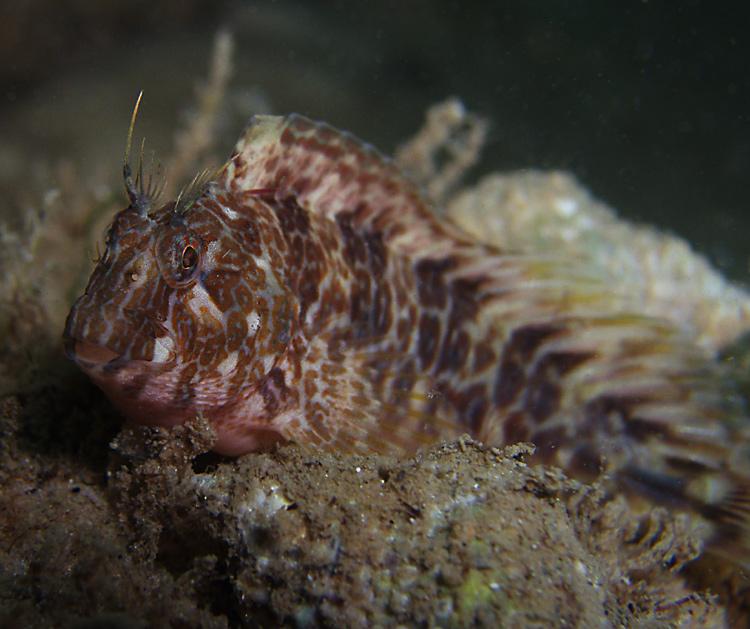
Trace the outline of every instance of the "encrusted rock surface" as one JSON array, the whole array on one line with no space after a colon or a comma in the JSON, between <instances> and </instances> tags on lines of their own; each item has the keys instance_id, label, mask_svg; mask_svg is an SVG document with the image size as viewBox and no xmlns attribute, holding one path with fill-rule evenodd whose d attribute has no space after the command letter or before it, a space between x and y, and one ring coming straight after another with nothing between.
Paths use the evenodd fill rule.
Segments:
<instances>
[{"instance_id":1,"label":"encrusted rock surface","mask_svg":"<svg viewBox=\"0 0 750 629\"><path fill-rule=\"evenodd\" d=\"M24 405L11 401L4 406L1 523L6 542L0 550L1 625L5 627L91 626L81 621L118 622L127 627L349 626L658 627L721 627L723 611L709 599L689 593L677 570L699 551L691 540L688 521L659 511L638 519L622 500L606 501L598 489L580 485L556 471L525 466L526 446L490 450L470 440L438 445L407 459L321 455L292 445L275 452L226 460L202 453L211 445L211 428L198 421L172 432L125 428L115 440L105 476L100 461L75 459L71 452L30 452L24 431Z\"/></svg>"}]
</instances>

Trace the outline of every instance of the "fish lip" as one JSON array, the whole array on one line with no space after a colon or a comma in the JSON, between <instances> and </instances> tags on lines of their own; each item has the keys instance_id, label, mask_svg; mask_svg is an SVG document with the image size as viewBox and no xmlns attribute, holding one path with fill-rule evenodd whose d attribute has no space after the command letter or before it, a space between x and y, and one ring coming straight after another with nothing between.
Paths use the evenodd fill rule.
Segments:
<instances>
[{"instance_id":1,"label":"fish lip","mask_svg":"<svg viewBox=\"0 0 750 629\"><path fill-rule=\"evenodd\" d=\"M168 369L176 362L176 352L167 348L168 356L165 360L147 360L130 357L127 352L119 353L106 346L79 338L70 336L64 338L64 348L67 357L85 370L89 370L97 368L109 371L120 369L126 365L135 363Z\"/></svg>"},{"instance_id":2,"label":"fish lip","mask_svg":"<svg viewBox=\"0 0 750 629\"><path fill-rule=\"evenodd\" d=\"M129 348L118 351L107 345L94 341L87 340L84 335L74 335L74 328L73 313L69 315L63 335L63 343L66 356L85 370L102 369L109 371L117 370L129 364L136 363L161 368L168 369L177 362L176 341L174 336L170 330L154 317L142 312L134 310L128 313L132 315L137 314L144 316L152 328L154 345L154 351L151 359L136 358L130 355ZM161 351L158 355L156 350L158 345ZM164 339L168 339L165 344Z\"/></svg>"},{"instance_id":3,"label":"fish lip","mask_svg":"<svg viewBox=\"0 0 750 629\"><path fill-rule=\"evenodd\" d=\"M83 366L90 367L112 367L116 366L116 362L122 360L124 355L113 351L105 346L74 337L65 337L64 342L64 347L66 355L69 359Z\"/></svg>"}]
</instances>

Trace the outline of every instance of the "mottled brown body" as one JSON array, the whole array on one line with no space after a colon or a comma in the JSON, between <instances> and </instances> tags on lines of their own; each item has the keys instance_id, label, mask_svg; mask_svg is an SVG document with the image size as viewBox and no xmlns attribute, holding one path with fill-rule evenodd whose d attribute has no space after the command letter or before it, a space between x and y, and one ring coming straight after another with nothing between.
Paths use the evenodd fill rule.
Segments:
<instances>
[{"instance_id":1,"label":"mottled brown body","mask_svg":"<svg viewBox=\"0 0 750 629\"><path fill-rule=\"evenodd\" d=\"M65 334L70 354L128 416L141 423L170 426L201 414L216 426L219 452L237 455L286 439L310 446L368 451L410 451L425 443L468 432L494 446L528 440L536 444L538 458L589 478L609 469L621 480L672 498L678 503L713 516L743 492L748 463L742 422L729 423L708 373L714 368L700 350L683 342L672 325L631 313L602 285L560 262L502 252L472 241L435 216L414 187L370 147L327 126L296 117L256 117L246 129L228 165L214 182L188 192L184 199L154 209L149 192L129 186L131 206L116 217L108 237L106 253L68 319Z\"/></svg>"}]
</instances>

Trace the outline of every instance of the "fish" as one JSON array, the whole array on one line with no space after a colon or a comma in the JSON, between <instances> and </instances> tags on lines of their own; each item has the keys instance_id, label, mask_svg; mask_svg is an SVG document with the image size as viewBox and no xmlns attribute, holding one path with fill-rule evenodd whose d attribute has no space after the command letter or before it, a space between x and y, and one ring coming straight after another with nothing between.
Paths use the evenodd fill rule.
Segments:
<instances>
[{"instance_id":1,"label":"fish","mask_svg":"<svg viewBox=\"0 0 750 629\"><path fill-rule=\"evenodd\" d=\"M311 449L364 453L410 453L427 444L468 434L491 447L527 442L535 446L533 461L558 466L574 477L589 481L605 473L650 500L697 513L737 546L744 548L750 514L748 422L722 389L715 359L687 338L675 324L628 309L621 296L587 270L553 255L506 252L471 238L436 212L417 187L388 159L356 137L300 115L252 117L223 168L197 176L174 201L161 202L156 178L144 173L142 155L134 176L129 157L137 105L130 126L123 169L128 206L115 216L84 294L73 304L63 334L66 353L133 423L171 428L199 416L209 421L216 433L215 452L234 457L293 441Z\"/></svg>"}]
</instances>

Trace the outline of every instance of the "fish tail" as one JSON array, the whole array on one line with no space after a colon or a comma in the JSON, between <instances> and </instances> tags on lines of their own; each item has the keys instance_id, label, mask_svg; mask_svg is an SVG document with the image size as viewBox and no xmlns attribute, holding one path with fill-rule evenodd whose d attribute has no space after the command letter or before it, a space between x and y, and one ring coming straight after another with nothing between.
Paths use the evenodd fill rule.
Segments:
<instances>
[{"instance_id":1,"label":"fish tail","mask_svg":"<svg viewBox=\"0 0 750 629\"><path fill-rule=\"evenodd\" d=\"M737 474L724 474L718 477L708 478L703 481L705 495L698 497L698 511L711 525L710 534L707 539L707 550L745 568L750 568L750 476L741 476Z\"/></svg>"},{"instance_id":2,"label":"fish tail","mask_svg":"<svg viewBox=\"0 0 750 629\"><path fill-rule=\"evenodd\" d=\"M701 537L705 544L705 551L746 569L750 569L750 471L746 468L750 459L750 450L747 435L740 433L728 436L734 445L725 451L725 458L716 460L714 465L708 464L709 456L699 461L701 446L699 440L692 444L693 453L683 457L674 452L668 462L671 470L650 471L640 468L630 467L620 470L616 475L625 489L634 489L658 504L694 513L700 520Z\"/></svg>"}]
</instances>

